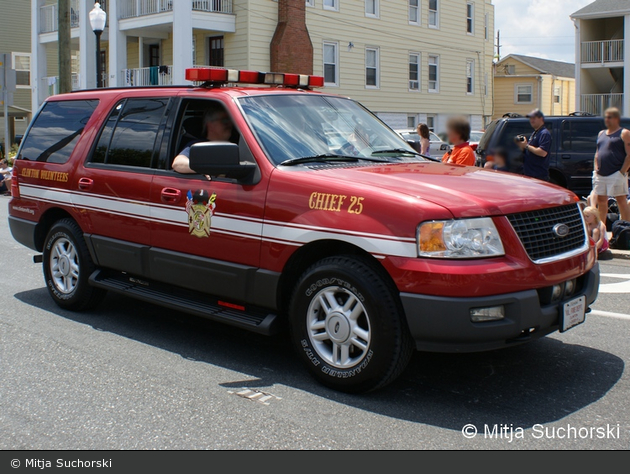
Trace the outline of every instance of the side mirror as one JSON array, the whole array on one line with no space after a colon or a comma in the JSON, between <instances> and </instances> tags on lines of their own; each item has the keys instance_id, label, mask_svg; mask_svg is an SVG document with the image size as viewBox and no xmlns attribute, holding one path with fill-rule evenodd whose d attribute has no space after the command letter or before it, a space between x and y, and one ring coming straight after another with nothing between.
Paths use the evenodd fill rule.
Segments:
<instances>
[{"instance_id":1,"label":"side mirror","mask_svg":"<svg viewBox=\"0 0 630 474\"><path fill-rule=\"evenodd\" d=\"M253 175L258 166L251 163L241 164L239 146L229 142L207 142L193 145L190 150L190 168L200 174L208 175L212 177L222 177L239 180L244 180Z\"/></svg>"}]
</instances>

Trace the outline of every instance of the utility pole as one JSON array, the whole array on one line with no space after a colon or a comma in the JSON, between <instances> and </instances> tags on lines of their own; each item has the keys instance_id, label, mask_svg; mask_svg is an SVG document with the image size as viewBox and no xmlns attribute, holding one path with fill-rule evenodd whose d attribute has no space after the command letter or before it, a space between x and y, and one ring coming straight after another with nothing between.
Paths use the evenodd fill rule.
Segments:
<instances>
[{"instance_id":1,"label":"utility pole","mask_svg":"<svg viewBox=\"0 0 630 474\"><path fill-rule=\"evenodd\" d=\"M500 61L501 57L501 49L502 47L500 39L500 30L497 30L497 41L496 45L497 53L496 59L497 57L497 62Z\"/></svg>"},{"instance_id":2,"label":"utility pole","mask_svg":"<svg viewBox=\"0 0 630 474\"><path fill-rule=\"evenodd\" d=\"M59 79L59 93L66 93L71 92L72 88L71 53L71 19L70 0L58 0L58 33Z\"/></svg>"}]
</instances>

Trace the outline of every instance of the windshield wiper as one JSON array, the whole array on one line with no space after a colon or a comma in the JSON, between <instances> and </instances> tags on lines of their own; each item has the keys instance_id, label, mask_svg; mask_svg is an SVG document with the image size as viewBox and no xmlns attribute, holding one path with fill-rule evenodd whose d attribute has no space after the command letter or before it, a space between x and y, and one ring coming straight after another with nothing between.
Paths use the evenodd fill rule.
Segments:
<instances>
[{"instance_id":1,"label":"windshield wiper","mask_svg":"<svg viewBox=\"0 0 630 474\"><path fill-rule=\"evenodd\" d=\"M399 154L408 155L421 156L420 154L414 151L409 150L400 148L384 150L379 150L372 153L372 156L374 156L382 154Z\"/></svg>"},{"instance_id":2,"label":"windshield wiper","mask_svg":"<svg viewBox=\"0 0 630 474\"><path fill-rule=\"evenodd\" d=\"M355 162L359 160L359 158L345 155L327 154L314 155L316 156L295 158L283 161L279 164L282 166L293 166L301 164L319 162L332 162L336 161L341 162Z\"/></svg>"}]
</instances>

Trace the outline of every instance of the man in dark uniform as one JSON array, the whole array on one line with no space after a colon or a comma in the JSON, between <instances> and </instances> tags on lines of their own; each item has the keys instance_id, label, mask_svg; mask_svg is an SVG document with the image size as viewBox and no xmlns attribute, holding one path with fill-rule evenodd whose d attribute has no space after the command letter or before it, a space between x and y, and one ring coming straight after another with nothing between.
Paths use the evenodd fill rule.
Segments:
<instances>
[{"instance_id":1,"label":"man in dark uniform","mask_svg":"<svg viewBox=\"0 0 630 474\"><path fill-rule=\"evenodd\" d=\"M524 154L523 163L524 175L546 181L550 181L549 169L550 165L550 154L552 143L552 136L545 126L545 119L544 115L539 109L535 109L527 116L534 131L529 140L518 141L517 144Z\"/></svg>"}]
</instances>

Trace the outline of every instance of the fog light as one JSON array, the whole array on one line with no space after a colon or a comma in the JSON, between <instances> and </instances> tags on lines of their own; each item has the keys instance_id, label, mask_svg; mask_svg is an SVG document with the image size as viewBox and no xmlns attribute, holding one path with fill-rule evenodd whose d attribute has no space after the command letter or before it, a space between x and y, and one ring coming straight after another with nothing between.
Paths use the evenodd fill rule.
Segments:
<instances>
[{"instance_id":1,"label":"fog light","mask_svg":"<svg viewBox=\"0 0 630 474\"><path fill-rule=\"evenodd\" d=\"M554 287L553 285L552 296L552 301L555 302L560 301L561 297L562 299L563 289L564 285L555 285Z\"/></svg>"},{"instance_id":2,"label":"fog light","mask_svg":"<svg viewBox=\"0 0 630 474\"><path fill-rule=\"evenodd\" d=\"M572 296L574 293L576 289L576 280L570 280L565 283L565 287L564 291L565 297Z\"/></svg>"},{"instance_id":3,"label":"fog light","mask_svg":"<svg viewBox=\"0 0 630 474\"><path fill-rule=\"evenodd\" d=\"M495 306L497 307L481 308L471 309L470 312L472 322L476 323L498 321L505 319L505 310L504 306Z\"/></svg>"}]
</instances>

